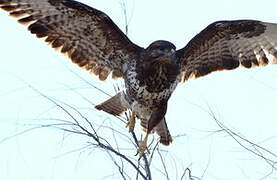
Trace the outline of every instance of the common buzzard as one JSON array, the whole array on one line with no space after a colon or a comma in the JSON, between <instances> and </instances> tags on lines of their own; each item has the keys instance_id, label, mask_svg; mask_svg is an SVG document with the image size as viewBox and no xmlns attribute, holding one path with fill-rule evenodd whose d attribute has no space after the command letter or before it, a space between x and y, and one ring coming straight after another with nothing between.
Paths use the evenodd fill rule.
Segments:
<instances>
[{"instance_id":1,"label":"common buzzard","mask_svg":"<svg viewBox=\"0 0 277 180\"><path fill-rule=\"evenodd\" d=\"M165 119L168 100L179 82L184 82L188 79L193 77L197 78L218 70L231 70L240 66L248 68L266 65L270 63L277 64L277 24L268 23L252 20L219 21L211 24L194 37L184 48L177 50L171 42L160 40L151 43L147 48L143 48L131 42L128 38L106 14L94 8L73 0L0 0L0 8L10 12L11 16L18 18L20 23L28 25L29 31L47 42L53 47L66 54L74 63L98 76L100 80L105 80L111 73L113 78L123 77L126 89L106 101L96 106L97 110L102 110L113 115L119 115L128 109L132 111L128 125L131 132L133 130L136 118L140 119L142 127L146 131L146 135L139 148L141 155L147 148L147 138L150 132L156 132L160 137L160 142L165 145L169 145L172 141Z\"/></svg>"}]
</instances>

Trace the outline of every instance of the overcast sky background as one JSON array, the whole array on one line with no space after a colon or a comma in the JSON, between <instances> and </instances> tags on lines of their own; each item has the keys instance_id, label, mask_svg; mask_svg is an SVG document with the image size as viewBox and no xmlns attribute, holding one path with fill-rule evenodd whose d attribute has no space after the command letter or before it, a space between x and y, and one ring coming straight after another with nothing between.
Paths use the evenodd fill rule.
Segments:
<instances>
[{"instance_id":1,"label":"overcast sky background","mask_svg":"<svg viewBox=\"0 0 277 180\"><path fill-rule=\"evenodd\" d=\"M67 153L85 146L88 139L74 135L68 136L56 129L44 128L32 131L7 140L4 139L31 127L30 124L45 124L50 122L46 119L65 118L64 114L57 110L54 105L29 87L30 85L48 96L52 97L78 108L92 121L96 119L101 120L113 117L101 112L95 111L92 105L82 98L80 94L94 103L100 103L109 97L92 88L79 78L76 74L113 95L113 83L103 83L93 76L74 65L64 57L27 32L26 28L8 16L6 12L0 11L0 140L0 179L10 180L19 179L23 180L96 179L120 179L118 175L108 176L118 172L106 154L90 149L85 149L75 152ZM182 138L175 138L172 145L163 149L169 152L165 154L166 162L172 168L175 161L179 169L168 169L172 174L172 179L180 178L183 168L190 167L194 176L201 177L206 168L204 179L210 180L217 179L229 180L268 179L276 179L277 174L264 160L244 149L226 133L212 133L219 128L207 111L211 109L218 119L235 132L275 153L277 148L276 138L277 134L276 118L277 96L277 65L248 70L242 69L226 72L214 73L208 76L179 85L169 102L168 112L166 116L169 128L173 136L185 134ZM277 4L276 0L259 1L255 0L233 0L228 2L217 0L204 1L198 0L190 1L172 0L168 1L154 0L125 0L129 24L129 38L138 45L145 47L155 40L162 39L171 41L180 49L195 35L209 24L218 20L253 19L269 22L277 22L276 8ZM120 0L82 0L80 1L103 11L111 17L120 28L124 30L124 15ZM128 131L115 118L113 126L122 131ZM277 162L277 158L264 153L268 157ZM124 145L131 153L136 150ZM154 179L162 177L157 173Z\"/></svg>"}]
</instances>

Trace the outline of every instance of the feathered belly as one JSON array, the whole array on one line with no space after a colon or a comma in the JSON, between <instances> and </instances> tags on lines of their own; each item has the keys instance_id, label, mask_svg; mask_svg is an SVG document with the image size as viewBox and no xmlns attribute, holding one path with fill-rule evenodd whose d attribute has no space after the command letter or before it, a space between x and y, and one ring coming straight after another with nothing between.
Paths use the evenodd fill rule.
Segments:
<instances>
[{"instance_id":1,"label":"feathered belly","mask_svg":"<svg viewBox=\"0 0 277 180\"><path fill-rule=\"evenodd\" d=\"M157 92L149 92L147 86L139 87L139 88L136 93L136 100L142 104L146 105L149 107L155 106L164 101L168 99L171 95L175 89L177 84L178 83L174 83L170 88L162 90L163 91Z\"/></svg>"},{"instance_id":2,"label":"feathered belly","mask_svg":"<svg viewBox=\"0 0 277 180\"><path fill-rule=\"evenodd\" d=\"M157 71L159 72L153 74L149 74L149 76L143 76L140 72L136 71L135 64L128 66L128 69L125 75L126 94L126 98L130 105L134 103L139 104L145 107L152 109L159 106L160 103L163 102L167 101L175 89L179 81L179 75L175 74L177 75L173 78L173 80L167 77L165 73L162 72L164 71Z\"/></svg>"},{"instance_id":3,"label":"feathered belly","mask_svg":"<svg viewBox=\"0 0 277 180\"><path fill-rule=\"evenodd\" d=\"M158 92L151 92L149 91L147 86L146 85L142 86L137 86L135 85L140 83L132 83L127 86L126 91L127 98L130 105L135 103L148 108L152 109L156 107L162 102L167 101L175 89L178 83L178 79L170 85L169 88L166 88Z\"/></svg>"}]
</instances>

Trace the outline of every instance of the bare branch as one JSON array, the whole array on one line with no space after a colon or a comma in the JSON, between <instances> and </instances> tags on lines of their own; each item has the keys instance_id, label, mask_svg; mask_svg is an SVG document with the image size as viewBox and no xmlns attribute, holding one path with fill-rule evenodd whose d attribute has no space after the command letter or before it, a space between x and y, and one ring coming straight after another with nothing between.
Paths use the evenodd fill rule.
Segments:
<instances>
[{"instance_id":1,"label":"bare branch","mask_svg":"<svg viewBox=\"0 0 277 180\"><path fill-rule=\"evenodd\" d=\"M209 106L209 113L212 117L216 123L220 128L220 131L217 132L225 132L242 147L248 151L264 160L265 162L271 166L271 170L269 174L262 178L263 179L273 173L273 170L277 170L276 163L277 165L277 156L276 154L261 146L243 137L237 133L226 127L223 123L218 120L213 112ZM271 159L269 156L270 154L272 157ZM246 145L244 144L245 142L246 144Z\"/></svg>"},{"instance_id":2,"label":"bare branch","mask_svg":"<svg viewBox=\"0 0 277 180\"><path fill-rule=\"evenodd\" d=\"M165 164L163 156L162 156L160 151L158 147L157 150L157 151L163 166L164 172L167 179L168 180L169 180L169 176L166 165Z\"/></svg>"},{"instance_id":3,"label":"bare branch","mask_svg":"<svg viewBox=\"0 0 277 180\"><path fill-rule=\"evenodd\" d=\"M128 22L127 9L126 4L124 0L122 0L121 3L121 7L123 11L124 15L125 30L125 34L128 35Z\"/></svg>"}]
</instances>

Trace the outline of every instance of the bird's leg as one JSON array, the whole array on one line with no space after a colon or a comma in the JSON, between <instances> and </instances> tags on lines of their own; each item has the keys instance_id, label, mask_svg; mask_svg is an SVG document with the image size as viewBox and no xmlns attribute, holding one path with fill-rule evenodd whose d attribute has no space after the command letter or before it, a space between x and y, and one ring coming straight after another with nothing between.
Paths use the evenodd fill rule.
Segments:
<instances>
[{"instance_id":1,"label":"bird's leg","mask_svg":"<svg viewBox=\"0 0 277 180\"><path fill-rule=\"evenodd\" d=\"M136 120L136 114L133 110L131 114L131 115L128 120L128 122L126 126L126 128L129 127L129 132L133 132L135 126Z\"/></svg>"},{"instance_id":2,"label":"bird's leg","mask_svg":"<svg viewBox=\"0 0 277 180\"><path fill-rule=\"evenodd\" d=\"M147 145L147 142L149 133L147 133L146 136L145 136L143 141L139 141L139 146L137 150L137 154L139 154L139 157L142 157L146 151L147 152L150 153L149 149Z\"/></svg>"},{"instance_id":3,"label":"bird's leg","mask_svg":"<svg viewBox=\"0 0 277 180\"><path fill-rule=\"evenodd\" d=\"M161 105L153 111L148 122L147 128L147 132L145 137L142 142L141 140L139 143L139 145L137 153L138 153L140 157L143 156L143 155L146 151L149 152L149 148L147 147L147 143L148 137L151 132L155 126L159 124L164 117L166 113L167 107L167 103L161 103Z\"/></svg>"}]
</instances>

